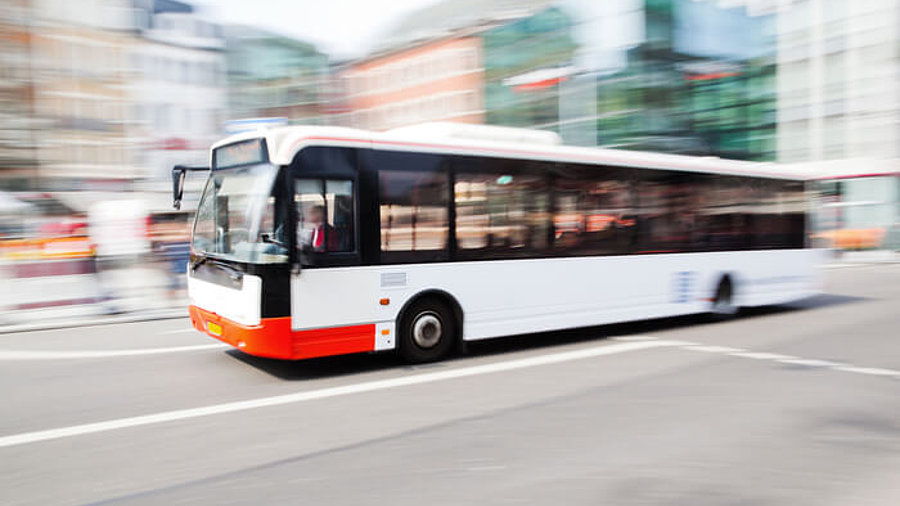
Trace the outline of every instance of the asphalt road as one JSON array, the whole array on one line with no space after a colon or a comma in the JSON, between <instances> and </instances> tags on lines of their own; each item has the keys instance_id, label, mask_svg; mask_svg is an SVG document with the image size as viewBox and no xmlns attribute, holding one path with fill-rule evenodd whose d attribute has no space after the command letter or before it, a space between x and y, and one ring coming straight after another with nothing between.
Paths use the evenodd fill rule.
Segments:
<instances>
[{"instance_id":1,"label":"asphalt road","mask_svg":"<svg viewBox=\"0 0 900 506\"><path fill-rule=\"evenodd\" d=\"M438 364L408 367L389 355L363 355L290 363L248 358L190 330L186 319L0 335L0 504L77 504L103 502L134 504L481 504L900 505L900 264L829 269L826 294L785 307L751 311L732 321L709 323L700 318L684 318L509 338L471 345L468 355Z\"/></svg>"}]
</instances>

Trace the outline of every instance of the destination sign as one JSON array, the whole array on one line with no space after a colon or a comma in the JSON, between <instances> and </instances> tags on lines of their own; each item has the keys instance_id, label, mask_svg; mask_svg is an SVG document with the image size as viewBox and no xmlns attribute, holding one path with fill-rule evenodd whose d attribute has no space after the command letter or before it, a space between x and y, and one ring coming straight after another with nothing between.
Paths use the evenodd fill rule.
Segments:
<instances>
[{"instance_id":1,"label":"destination sign","mask_svg":"<svg viewBox=\"0 0 900 506\"><path fill-rule=\"evenodd\" d=\"M263 139L252 139L249 140L223 146L214 150L213 157L213 169L225 169L238 166L262 163L267 162L268 158Z\"/></svg>"}]
</instances>

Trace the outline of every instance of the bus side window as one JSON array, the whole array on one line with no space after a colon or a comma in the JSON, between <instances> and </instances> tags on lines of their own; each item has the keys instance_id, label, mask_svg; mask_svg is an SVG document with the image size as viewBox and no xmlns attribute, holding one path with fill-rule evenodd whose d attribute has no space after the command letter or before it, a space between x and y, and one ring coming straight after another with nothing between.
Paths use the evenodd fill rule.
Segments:
<instances>
[{"instance_id":1,"label":"bus side window","mask_svg":"<svg viewBox=\"0 0 900 506\"><path fill-rule=\"evenodd\" d=\"M639 217L640 225L639 251L646 253L670 253L694 251L696 244L700 244L704 226L697 208L700 202L692 196L692 185L696 186L696 178L692 175L670 172L671 173L652 174L650 178L640 182L638 186L640 207Z\"/></svg>"},{"instance_id":2,"label":"bus side window","mask_svg":"<svg viewBox=\"0 0 900 506\"><path fill-rule=\"evenodd\" d=\"M355 244L353 185L351 181L339 180L300 179L296 181L294 201L298 224L297 237L297 247L305 251L334 253L339 252L354 252Z\"/></svg>"},{"instance_id":3,"label":"bus side window","mask_svg":"<svg viewBox=\"0 0 900 506\"><path fill-rule=\"evenodd\" d=\"M448 241L448 178L446 173L382 170L379 175L381 234L381 251L386 252L414 252L446 250Z\"/></svg>"},{"instance_id":4,"label":"bus side window","mask_svg":"<svg viewBox=\"0 0 900 506\"><path fill-rule=\"evenodd\" d=\"M456 240L458 251L469 257L483 255L496 258L519 257L528 256L544 250L547 246L549 200L546 177L540 174L532 167L516 162L486 158L477 160L470 165L466 165L456 175L456 183L453 190L456 208Z\"/></svg>"},{"instance_id":5,"label":"bus side window","mask_svg":"<svg viewBox=\"0 0 900 506\"><path fill-rule=\"evenodd\" d=\"M554 249L558 254L591 255L617 255L630 253L635 231L634 197L629 174L620 170L608 168L600 172L593 168L584 168L571 164L559 168L554 184Z\"/></svg>"},{"instance_id":6,"label":"bus side window","mask_svg":"<svg viewBox=\"0 0 900 506\"><path fill-rule=\"evenodd\" d=\"M354 252L354 241L355 235L354 224L353 185L352 181L336 180L325 180L325 194L328 213L327 218L328 231L327 252Z\"/></svg>"}]
</instances>

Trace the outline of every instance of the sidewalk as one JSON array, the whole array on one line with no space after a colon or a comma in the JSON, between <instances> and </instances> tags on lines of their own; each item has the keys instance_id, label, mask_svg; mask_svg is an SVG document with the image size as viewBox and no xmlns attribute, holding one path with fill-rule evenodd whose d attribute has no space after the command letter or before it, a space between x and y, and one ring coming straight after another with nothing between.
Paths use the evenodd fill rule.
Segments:
<instances>
[{"instance_id":1,"label":"sidewalk","mask_svg":"<svg viewBox=\"0 0 900 506\"><path fill-rule=\"evenodd\" d=\"M138 267L111 271L77 280L85 290L105 295L74 304L47 304L21 309L5 309L0 312L0 334L19 332L43 330L188 317L188 299L184 289L173 292L169 286L169 279L165 271L156 268ZM45 293L58 291L70 277L42 278L42 286L31 286L31 291L38 289ZM60 286L50 281L58 281Z\"/></svg>"},{"instance_id":2,"label":"sidewalk","mask_svg":"<svg viewBox=\"0 0 900 506\"><path fill-rule=\"evenodd\" d=\"M895 263L900 263L900 253L894 251L884 250L865 250L863 251L836 251L830 261L827 267L834 268L868 265Z\"/></svg>"},{"instance_id":3,"label":"sidewalk","mask_svg":"<svg viewBox=\"0 0 900 506\"><path fill-rule=\"evenodd\" d=\"M11 333L81 327L159 320L166 319L185 318L189 317L186 300L181 308L157 309L123 314L107 315L96 315L67 318L51 319L34 323L25 323L0 326L0 335Z\"/></svg>"}]
</instances>

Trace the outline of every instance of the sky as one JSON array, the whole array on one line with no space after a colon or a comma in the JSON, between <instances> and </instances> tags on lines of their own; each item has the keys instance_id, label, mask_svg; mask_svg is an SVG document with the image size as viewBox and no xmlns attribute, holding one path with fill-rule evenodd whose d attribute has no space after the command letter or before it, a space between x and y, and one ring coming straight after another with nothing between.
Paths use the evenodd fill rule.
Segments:
<instances>
[{"instance_id":1,"label":"sky","mask_svg":"<svg viewBox=\"0 0 900 506\"><path fill-rule=\"evenodd\" d=\"M255 26L314 43L322 51L337 59L349 59L362 56L370 50L381 35L407 13L439 3L440 0L186 0L197 7L199 14L209 19L224 23ZM583 23L576 27L576 35L585 46L595 48L590 59L604 58L603 49L612 50L605 38L618 43L636 38L621 32L637 34L636 29L614 13L622 10L633 11L642 3L637 0L598 1L594 0L564 0L560 2L581 19L603 19L602 30L592 29ZM590 66L596 66L598 62L591 62Z\"/></svg>"},{"instance_id":2,"label":"sky","mask_svg":"<svg viewBox=\"0 0 900 506\"><path fill-rule=\"evenodd\" d=\"M198 13L214 21L255 26L315 43L322 51L340 58L358 57L366 52L379 35L405 14L420 8L435 4L439 0L187 0L196 6Z\"/></svg>"},{"instance_id":3,"label":"sky","mask_svg":"<svg viewBox=\"0 0 900 506\"><path fill-rule=\"evenodd\" d=\"M357 58L365 55L388 29L401 18L410 12L436 4L442 0L185 0L197 7L198 13L206 18L223 23L251 25L314 43L320 50L337 60ZM622 49L638 43L643 37L642 0L560 0L560 4L577 19L574 34L581 47L574 64L581 68L614 70L624 64ZM776 0L692 0L700 4L718 3L721 7L771 4Z\"/></svg>"}]
</instances>

